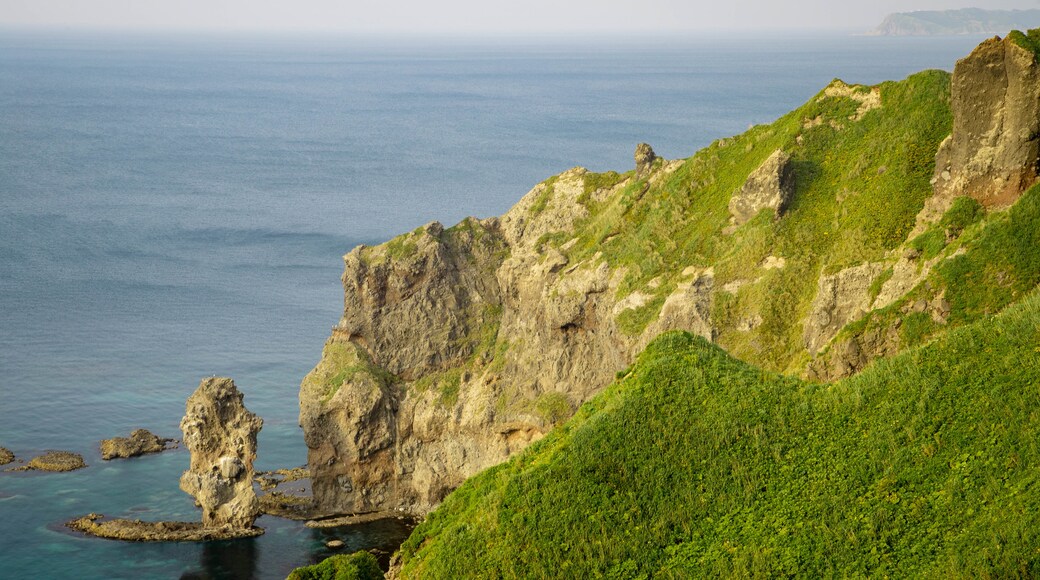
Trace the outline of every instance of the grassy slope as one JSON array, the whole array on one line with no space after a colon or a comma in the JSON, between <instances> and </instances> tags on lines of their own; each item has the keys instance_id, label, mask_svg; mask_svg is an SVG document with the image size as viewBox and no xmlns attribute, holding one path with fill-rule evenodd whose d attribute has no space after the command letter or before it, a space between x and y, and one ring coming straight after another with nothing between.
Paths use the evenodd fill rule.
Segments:
<instances>
[{"instance_id":1,"label":"grassy slope","mask_svg":"<svg viewBox=\"0 0 1040 580\"><path fill-rule=\"evenodd\" d=\"M800 322L808 312L821 270L828 273L866 261L882 260L887 251L902 244L931 189L929 184L938 143L950 132L949 74L939 71L925 71L903 81L879 84L882 106L854 120L861 103L846 97L825 97L823 92L800 108L769 125L758 126L737 137L716 142L689 159L671 175L649 187L645 181L632 182L601 202L586 195L590 216L573 231L546 236L545 243L559 247L576 238L564 251L572 264L600 252L610 267L626 269L621 294L639 290L655 295L644 308L622 312L618 322L622 330L637 335L653 319L687 266L715 267L717 286L736 280L749 281L736 295L721 298L714 314L721 329L720 344L738 357L775 370L798 370L804 363ZM775 149L785 150L792 156L797 187L786 216L775 222L764 212L729 236L722 233L728 222L728 199ZM738 320L752 310L764 317L762 326L750 333L733 330ZM772 254L786 258L789 268L763 271L761 261ZM605 184L618 175L589 175L586 183ZM661 283L655 291L646 285L656 277Z\"/></svg>"},{"instance_id":2,"label":"grassy slope","mask_svg":"<svg viewBox=\"0 0 1040 580\"><path fill-rule=\"evenodd\" d=\"M668 333L651 344L626 376L580 409L573 419L517 457L466 482L403 545L404 577L683 577L730 575L872 576L1007 576L1040 574L1040 470L1040 296L1034 294L1000 314L952 331L932 343L875 364L862 374L833 385L813 385L760 370L734 359L713 345L683 333Z\"/></svg>"},{"instance_id":3,"label":"grassy slope","mask_svg":"<svg viewBox=\"0 0 1040 580\"><path fill-rule=\"evenodd\" d=\"M575 229L544 235L542 248L557 247L573 265L583 260L600 260L626 273L619 292L623 296L639 290L653 296L645 306L619 313L619 329L632 335L640 334L655 317L688 266L715 267L717 287L739 279L746 282L737 292L717 295L712 319L719 328L718 343L736 356L772 370L800 373L808 357L802 345L802 322L808 313L821 272L828 273L866 261L878 261L903 243L930 192L935 152L953 124L949 104L949 73L927 70L903 81L878 84L882 106L859 115L860 102L848 97L827 97L823 91L803 106L768 125L759 125L736 137L720 140L683 162L677 170L652 184L630 173L585 174L585 192L579 199L590 211ZM756 168L778 148L792 156L796 185L786 216L775 221L765 212L727 236L729 200ZM413 231L365 252L365 260L401 259L414 252ZM735 330L740 320L751 314L762 316L762 325L750 332ZM553 177L531 213L550 211ZM787 259L788 268L769 270L761 268L762 261L771 254ZM592 194L620 183L605 199ZM872 87L854 87L859 94L871 91Z\"/></svg>"},{"instance_id":4,"label":"grassy slope","mask_svg":"<svg viewBox=\"0 0 1040 580\"><path fill-rule=\"evenodd\" d=\"M349 555L338 555L330 557L315 565L298 568L292 571L286 580L375 580L383 578L383 572L379 567L378 562L372 554L360 551Z\"/></svg>"}]
</instances>

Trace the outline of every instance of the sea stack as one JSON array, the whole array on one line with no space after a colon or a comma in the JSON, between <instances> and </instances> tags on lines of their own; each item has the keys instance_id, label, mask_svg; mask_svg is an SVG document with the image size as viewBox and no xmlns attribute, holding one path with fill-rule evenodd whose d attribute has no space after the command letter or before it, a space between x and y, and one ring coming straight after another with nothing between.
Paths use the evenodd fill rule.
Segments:
<instances>
[{"instance_id":1,"label":"sea stack","mask_svg":"<svg viewBox=\"0 0 1040 580\"><path fill-rule=\"evenodd\" d=\"M205 528L250 528L259 513L259 504L252 486L254 474L253 462L256 456L257 434L262 427L262 419L247 410L243 404L243 396L230 378L209 378L201 381L199 388L187 399L186 414L180 423L184 442L191 455L190 468L180 478L180 488L193 496L203 510L202 523Z\"/></svg>"}]
</instances>

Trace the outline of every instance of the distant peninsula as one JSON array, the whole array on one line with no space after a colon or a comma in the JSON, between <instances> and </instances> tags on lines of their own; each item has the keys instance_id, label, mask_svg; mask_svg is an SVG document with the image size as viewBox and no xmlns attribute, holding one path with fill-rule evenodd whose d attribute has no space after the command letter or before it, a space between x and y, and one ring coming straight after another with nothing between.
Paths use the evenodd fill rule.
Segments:
<instances>
[{"instance_id":1,"label":"distant peninsula","mask_svg":"<svg viewBox=\"0 0 1040 580\"><path fill-rule=\"evenodd\" d=\"M967 8L954 10L918 11L889 14L882 23L868 34L878 36L915 36L938 35L990 34L1004 34L1013 29L1026 29L1040 26L1040 9L1020 10L988 10L976 8Z\"/></svg>"}]
</instances>

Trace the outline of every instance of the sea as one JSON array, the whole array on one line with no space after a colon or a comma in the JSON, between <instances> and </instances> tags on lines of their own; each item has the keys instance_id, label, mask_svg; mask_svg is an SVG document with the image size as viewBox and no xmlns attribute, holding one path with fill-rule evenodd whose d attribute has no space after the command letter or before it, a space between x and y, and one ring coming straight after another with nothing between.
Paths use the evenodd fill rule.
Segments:
<instances>
[{"instance_id":1,"label":"sea","mask_svg":"<svg viewBox=\"0 0 1040 580\"><path fill-rule=\"evenodd\" d=\"M358 244L375 244L434 220L445 224L503 213L537 182L576 165L598 171L631 169L635 144L646 141L664 158L687 157L712 141L773 120L808 100L836 77L859 84L895 80L926 68L950 69L980 41L979 37L890 38L818 33L673 35L660 37L360 38L329 35L193 34L0 29L0 444L24 460L51 448L81 453L89 467L69 473L0 472L0 578L283 578L294 568L329 556L326 540L344 539L346 552L373 548L391 553L409 531L399 520L322 531L266 515L257 520L266 535L234 542L130 543L85 537L68 531L62 523L88 513L148 520L199 520L199 512L177 483L190 458L184 449L127 460L101 461L97 442L141 428L176 438L186 399L205 376L231 376L244 394L247 407L264 418L257 469L304 465L306 450L297 419L299 382L318 360L324 340L342 312L341 256Z\"/></svg>"}]
</instances>

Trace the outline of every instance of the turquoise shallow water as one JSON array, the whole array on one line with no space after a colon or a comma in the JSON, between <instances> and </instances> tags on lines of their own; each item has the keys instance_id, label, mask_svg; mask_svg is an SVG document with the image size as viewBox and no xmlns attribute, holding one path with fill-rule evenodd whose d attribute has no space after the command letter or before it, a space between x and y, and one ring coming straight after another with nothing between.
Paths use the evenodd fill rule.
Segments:
<instances>
[{"instance_id":1,"label":"turquoise shallow water","mask_svg":"<svg viewBox=\"0 0 1040 580\"><path fill-rule=\"evenodd\" d=\"M484 43L350 42L333 38L162 37L17 32L0 30L0 443L25 459L46 448L82 452L90 467L68 474L0 473L0 577L281 578L293 567L320 559L330 533L348 540L349 548L393 547L407 530L393 522L322 533L267 516L258 522L269 530L261 539L230 543L130 544L80 537L63 530L60 523L89 512L146 519L196 519L197 511L176 484L189 459L183 450L129 461L101 462L96 442L141 427L176 437L185 400L205 375L234 376L250 409L265 417L257 466L263 469L301 465L306 453L296 419L296 390L341 311L340 256L359 243L374 243L435 219L452 224L467 215L498 215L543 178L578 164L597 170L627 169L635 143L648 140L666 158L685 157L712 140L773 119L807 100L834 77L871 84L930 67L950 68L979 38L886 39L837 36L634 40L612 45L600 41Z\"/></svg>"}]
</instances>

